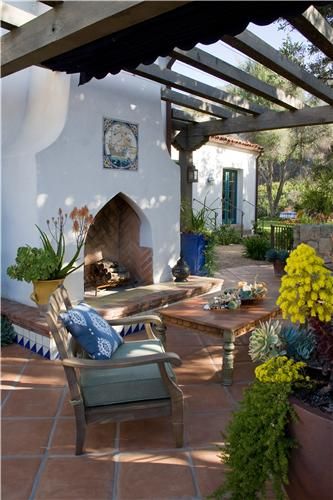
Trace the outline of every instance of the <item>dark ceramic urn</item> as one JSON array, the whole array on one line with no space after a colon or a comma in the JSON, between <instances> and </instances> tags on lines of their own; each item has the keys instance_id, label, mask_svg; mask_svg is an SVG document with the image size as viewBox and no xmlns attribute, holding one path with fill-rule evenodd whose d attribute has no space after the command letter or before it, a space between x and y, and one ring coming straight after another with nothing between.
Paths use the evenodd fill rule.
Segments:
<instances>
[{"instance_id":1,"label":"dark ceramic urn","mask_svg":"<svg viewBox=\"0 0 333 500\"><path fill-rule=\"evenodd\" d=\"M182 282L187 281L187 279L190 274L190 269L188 265L184 259L182 255L181 255L176 264L172 269L172 274L175 278L175 282Z\"/></svg>"}]
</instances>

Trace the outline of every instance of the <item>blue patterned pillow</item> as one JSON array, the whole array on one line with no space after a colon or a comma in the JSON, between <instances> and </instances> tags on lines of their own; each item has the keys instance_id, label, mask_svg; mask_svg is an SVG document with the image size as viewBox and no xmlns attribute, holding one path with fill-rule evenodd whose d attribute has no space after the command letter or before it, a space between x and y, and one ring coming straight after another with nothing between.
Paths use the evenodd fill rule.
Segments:
<instances>
[{"instance_id":1,"label":"blue patterned pillow","mask_svg":"<svg viewBox=\"0 0 333 500\"><path fill-rule=\"evenodd\" d=\"M81 303L66 312L61 313L59 316L64 325L71 334L89 355L93 359L110 359L112 355L123 342L122 338L100 315L95 309L84 303Z\"/></svg>"}]
</instances>

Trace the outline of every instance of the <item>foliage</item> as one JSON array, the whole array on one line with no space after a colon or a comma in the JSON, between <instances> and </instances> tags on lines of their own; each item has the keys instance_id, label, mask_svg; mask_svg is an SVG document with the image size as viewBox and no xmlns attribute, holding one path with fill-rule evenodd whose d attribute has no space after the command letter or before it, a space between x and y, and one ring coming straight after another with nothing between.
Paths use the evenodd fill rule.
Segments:
<instances>
[{"instance_id":1,"label":"foliage","mask_svg":"<svg viewBox=\"0 0 333 500\"><path fill-rule=\"evenodd\" d=\"M83 265L83 263L77 265L76 261L79 255L85 240L90 225L93 221L93 217L89 212L88 208L85 206L79 209L76 207L72 210L69 216L72 221L72 231L75 237L76 243L76 249L73 256L67 264L64 263L66 246L65 241L64 230L67 219L67 215L60 208L56 218L52 217L51 222L47 219L47 224L50 236L37 226L42 242L42 248L38 248L27 246L18 248L15 264L8 267L7 274L13 279L30 282L40 280L62 279Z\"/></svg>"},{"instance_id":2,"label":"foliage","mask_svg":"<svg viewBox=\"0 0 333 500\"><path fill-rule=\"evenodd\" d=\"M324 261L318 256L313 248L303 243L291 252L285 267L286 274L282 277L281 284L280 293L277 304L281 307L283 318L290 318L293 323L298 321L303 325L308 318L316 317L321 321L330 321L333 311L333 278L330 274L330 272L324 265Z\"/></svg>"},{"instance_id":3,"label":"foliage","mask_svg":"<svg viewBox=\"0 0 333 500\"><path fill-rule=\"evenodd\" d=\"M288 57L297 62L310 73L315 75L318 78L329 83L333 78L333 64L331 59L323 54L318 48L309 42L292 42L288 35L281 48L281 52ZM316 7L326 19L331 26L333 25L333 7L331 3L326 5L316 6ZM280 29L287 30L292 30L293 28L285 21L280 21Z\"/></svg>"},{"instance_id":4,"label":"foliage","mask_svg":"<svg viewBox=\"0 0 333 500\"><path fill-rule=\"evenodd\" d=\"M294 359L298 361L309 361L313 353L316 348L316 340L314 334L313 334L305 329L296 328L291 326L292 327L287 327L281 328L280 337L285 346L287 356Z\"/></svg>"},{"instance_id":5,"label":"foliage","mask_svg":"<svg viewBox=\"0 0 333 500\"><path fill-rule=\"evenodd\" d=\"M29 282L41 280L48 280L53 278L51 277L56 275L59 263L58 258L53 254L43 248L38 248L27 246L23 247L18 247L15 264L8 267L7 272L9 277L16 280Z\"/></svg>"},{"instance_id":6,"label":"foliage","mask_svg":"<svg viewBox=\"0 0 333 500\"><path fill-rule=\"evenodd\" d=\"M264 323L260 322L259 326L252 332L249 342L249 354L253 362L266 361L272 357L285 353L283 350L283 343L280 336L282 326L280 322L270 320Z\"/></svg>"},{"instance_id":7,"label":"foliage","mask_svg":"<svg viewBox=\"0 0 333 500\"><path fill-rule=\"evenodd\" d=\"M287 259L289 255L289 251L285 250L279 250L271 248L271 249L268 250L265 255L265 260L267 260L269 262L273 262L277 261L286 262Z\"/></svg>"},{"instance_id":8,"label":"foliage","mask_svg":"<svg viewBox=\"0 0 333 500\"><path fill-rule=\"evenodd\" d=\"M216 272L218 267L217 265L217 261L215 253L215 249L217 244L217 241L215 236L213 232L206 234L207 243L205 249L205 260L204 271L206 272L207 276L213 276L214 272Z\"/></svg>"},{"instance_id":9,"label":"foliage","mask_svg":"<svg viewBox=\"0 0 333 500\"><path fill-rule=\"evenodd\" d=\"M333 213L333 168L326 167L328 168L323 169L309 180L305 185L301 195L299 205L300 203L301 208L305 210L307 214L314 216L321 214L328 216Z\"/></svg>"},{"instance_id":10,"label":"foliage","mask_svg":"<svg viewBox=\"0 0 333 500\"><path fill-rule=\"evenodd\" d=\"M288 459L295 442L286 434L287 424L295 415L288 399L292 391L293 383L304 378L300 372L303 364L292 363L284 357L278 357L271 360L256 369L256 380L245 392L244 397L227 428L225 447L220 449L221 453L220 458L228 466L225 483L210 497L215 499L230 498L230 493L233 500L255 500L259 498L267 498L266 490L267 482L271 481L277 499L284 499L283 485L288 483ZM263 382L259 378L268 380Z\"/></svg>"},{"instance_id":11,"label":"foliage","mask_svg":"<svg viewBox=\"0 0 333 500\"><path fill-rule=\"evenodd\" d=\"M237 244L242 243L243 238L238 230L234 228L229 225L221 225L215 232L216 239L218 244L223 245Z\"/></svg>"},{"instance_id":12,"label":"foliage","mask_svg":"<svg viewBox=\"0 0 333 500\"><path fill-rule=\"evenodd\" d=\"M319 159L326 161L332 139L332 125L324 125L313 127L297 127L290 129L284 129L246 134L247 139L262 146L264 150L258 161L259 185L263 186L261 191L259 187L259 207L263 206L263 210L259 210L259 216L267 214L274 218L289 202L285 203L285 185L288 180L297 177L304 177L309 174L313 162ZM311 105L309 98L305 93L282 77L258 63L252 61L248 61L240 68L247 73L282 90L287 94L297 98ZM247 99L248 101L263 105L274 110L279 110L277 105L260 97L254 95L247 91L230 85L228 90L232 93ZM264 192L264 196L260 195Z\"/></svg>"},{"instance_id":13,"label":"foliage","mask_svg":"<svg viewBox=\"0 0 333 500\"><path fill-rule=\"evenodd\" d=\"M255 235L250 237L244 238L243 243L245 247L245 256L252 259L257 260L265 260L265 255L270 247L269 241L265 235Z\"/></svg>"},{"instance_id":14,"label":"foliage","mask_svg":"<svg viewBox=\"0 0 333 500\"><path fill-rule=\"evenodd\" d=\"M215 217L215 210L210 206L206 205L206 199L205 197L203 204L199 204L199 208L193 208L191 204L187 201L183 202L181 208L180 219L181 231L186 232L200 234L210 234L214 227Z\"/></svg>"},{"instance_id":15,"label":"foliage","mask_svg":"<svg viewBox=\"0 0 333 500\"><path fill-rule=\"evenodd\" d=\"M316 345L315 354L315 358L317 363L322 367L325 372L333 371L333 319L329 322L324 323L312 318L310 322L310 332L315 338Z\"/></svg>"},{"instance_id":16,"label":"foliage","mask_svg":"<svg viewBox=\"0 0 333 500\"><path fill-rule=\"evenodd\" d=\"M294 208L298 206L302 191L303 191L304 181L299 175L298 177L291 179L286 180L284 184L283 189L277 207L277 215L287 207L292 207ZM265 217L270 217L270 207L267 195L267 190L265 184L260 184L258 187L258 215L260 218ZM271 190L273 198L276 198L279 186L279 181L273 181L271 186Z\"/></svg>"},{"instance_id":17,"label":"foliage","mask_svg":"<svg viewBox=\"0 0 333 500\"><path fill-rule=\"evenodd\" d=\"M3 346L11 344L14 342L15 331L13 325L11 321L7 316L3 315L1 315L1 346Z\"/></svg>"}]
</instances>

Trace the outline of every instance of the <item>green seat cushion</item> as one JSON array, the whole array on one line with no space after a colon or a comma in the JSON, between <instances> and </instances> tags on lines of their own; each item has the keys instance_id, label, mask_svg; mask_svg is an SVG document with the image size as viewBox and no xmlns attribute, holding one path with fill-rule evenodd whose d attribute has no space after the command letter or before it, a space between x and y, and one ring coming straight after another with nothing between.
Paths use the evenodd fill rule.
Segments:
<instances>
[{"instance_id":1,"label":"green seat cushion","mask_svg":"<svg viewBox=\"0 0 333 500\"><path fill-rule=\"evenodd\" d=\"M81 370L80 383L86 406L97 406L156 399L164 399L170 397L165 387L159 371L158 365L155 363L146 365L112 369L97 369ZM164 352L163 346L159 340L141 340L143 341L127 342L122 344L112 356L112 360L127 359ZM165 366L170 377L176 380L171 366L168 362Z\"/></svg>"}]
</instances>

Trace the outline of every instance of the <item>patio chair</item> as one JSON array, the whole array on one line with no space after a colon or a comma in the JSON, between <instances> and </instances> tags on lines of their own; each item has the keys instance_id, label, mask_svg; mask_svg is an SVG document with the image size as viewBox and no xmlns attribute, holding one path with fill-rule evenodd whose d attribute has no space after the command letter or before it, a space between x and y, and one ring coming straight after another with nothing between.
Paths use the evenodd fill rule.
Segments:
<instances>
[{"instance_id":1,"label":"patio chair","mask_svg":"<svg viewBox=\"0 0 333 500\"><path fill-rule=\"evenodd\" d=\"M90 360L86 353L64 326L58 315L63 311L71 311L72 305L65 287L61 285L51 296L46 318L51 332L55 340L66 375L70 392L70 401L74 410L76 421L76 456L83 453L86 425L92 423L118 422L171 415L174 435L177 447L183 447L183 394L177 383L172 367L182 365L178 354L165 352L162 342L154 334L164 330L162 320L156 315L139 316L110 321L115 326L140 322L144 324L147 336L146 340L127 341L121 344L109 360Z\"/></svg>"}]
</instances>

